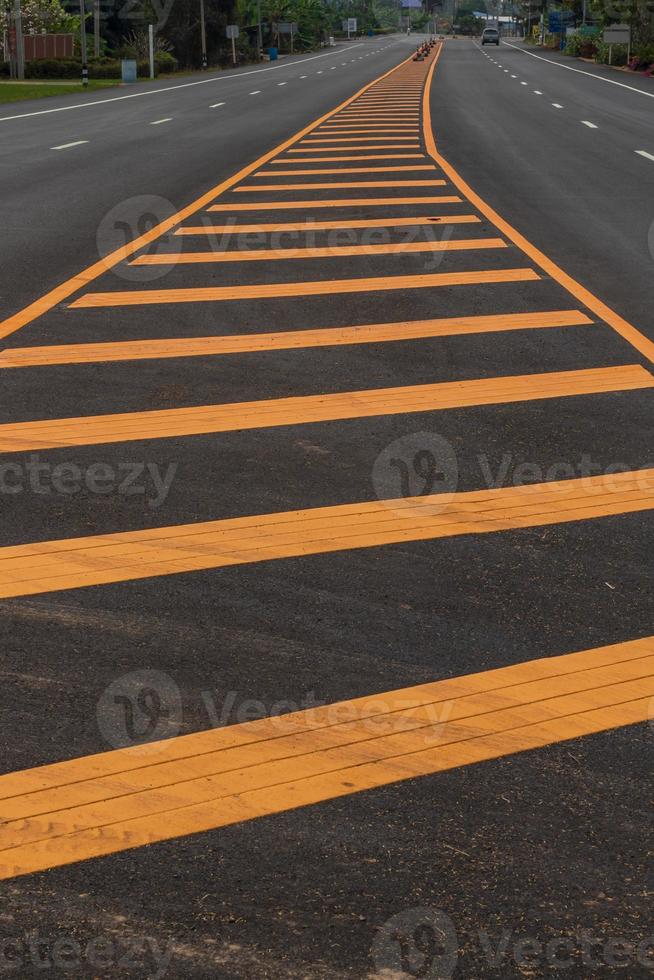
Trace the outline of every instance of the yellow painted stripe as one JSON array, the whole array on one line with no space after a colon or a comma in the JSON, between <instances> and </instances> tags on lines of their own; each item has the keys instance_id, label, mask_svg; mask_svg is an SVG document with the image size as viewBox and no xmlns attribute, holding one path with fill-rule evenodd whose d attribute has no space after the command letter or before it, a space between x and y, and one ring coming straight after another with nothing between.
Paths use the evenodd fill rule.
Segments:
<instances>
[{"instance_id":1,"label":"yellow painted stripe","mask_svg":"<svg viewBox=\"0 0 654 980\"><path fill-rule=\"evenodd\" d=\"M387 143L392 143L397 140L399 142L413 141L409 136L380 136L352 137L338 136L338 137L307 139L302 140L299 145L301 146L308 145L323 145L329 143L347 143L351 142L368 144L380 141ZM414 141L417 142L417 136Z\"/></svg>"},{"instance_id":2,"label":"yellow painted stripe","mask_svg":"<svg viewBox=\"0 0 654 980\"><path fill-rule=\"evenodd\" d=\"M345 124L328 127L322 127L317 132L318 136L328 135L359 134L373 135L379 133L383 134L388 133L402 134L408 138L420 132L417 126L408 127L404 126L378 124L363 125L359 123L353 123L351 124Z\"/></svg>"},{"instance_id":3,"label":"yellow painted stripe","mask_svg":"<svg viewBox=\"0 0 654 980\"><path fill-rule=\"evenodd\" d=\"M423 104L423 128L426 146L429 154L467 198L476 207L505 235L543 270L580 302L605 322L645 357L654 363L654 342L613 310L582 285L570 276L530 242L506 221L477 194L449 162L442 157L437 149L433 134L429 94L435 69L442 49L439 49L429 71L427 82L427 95Z\"/></svg>"},{"instance_id":4,"label":"yellow painted stripe","mask_svg":"<svg viewBox=\"0 0 654 980\"><path fill-rule=\"evenodd\" d=\"M322 163L331 164L335 162L364 161L391 160L405 160L409 159L418 160L423 160L427 159L424 154L420 153L396 154L379 154L375 153L370 155L366 154L356 155L334 156L328 158L322 157L309 157L286 159L276 159L273 163L277 166L283 165L294 166L307 163ZM388 169L395 170L395 166Z\"/></svg>"},{"instance_id":5,"label":"yellow painted stripe","mask_svg":"<svg viewBox=\"0 0 654 980\"><path fill-rule=\"evenodd\" d=\"M341 228L345 229L356 228L383 227L391 228L407 226L460 224L465 223L480 223L481 219L474 215L448 215L436 217L427 216L417 217L395 217L372 219L318 221L311 218L301 222L186 226L181 227L174 232L175 236L196 235L233 234L255 234L285 231L309 232Z\"/></svg>"},{"instance_id":6,"label":"yellow painted stripe","mask_svg":"<svg viewBox=\"0 0 654 980\"><path fill-rule=\"evenodd\" d=\"M433 165L425 164L416 164L412 165L398 165L392 166L386 165L378 167L341 167L337 168L327 167L283 171L276 170L259 171L251 176L258 178L280 176L346 174L409 172L418 172L431 171L436 172L437 168ZM326 163L331 163L334 158L330 158Z\"/></svg>"},{"instance_id":7,"label":"yellow painted stripe","mask_svg":"<svg viewBox=\"0 0 654 980\"><path fill-rule=\"evenodd\" d=\"M296 201L281 202L277 201L272 201L245 203L221 204L211 206L206 209L210 212L255 211L289 209L310 210L314 208L341 207L376 207L381 206L438 204L461 203L461 197L448 195L446 196L422 196L352 199Z\"/></svg>"},{"instance_id":8,"label":"yellow painted stripe","mask_svg":"<svg viewBox=\"0 0 654 980\"><path fill-rule=\"evenodd\" d=\"M304 148L290 149L286 152L290 154L294 153L301 154L322 152L323 153L330 153L359 151L386 150L414 150L419 148L419 144L415 142L400 144L395 146L385 145L374 146L368 145L337 146L320 148L313 146L309 149L305 147ZM395 159L406 158L406 154L393 154ZM388 157L384 156L379 159L385 159ZM425 154L417 154L422 157Z\"/></svg>"},{"instance_id":9,"label":"yellow painted stripe","mask_svg":"<svg viewBox=\"0 0 654 980\"><path fill-rule=\"evenodd\" d=\"M419 124L420 120L420 115L419 110L409 113L406 112L369 110L365 112L352 110L352 112L335 117L334 121L329 124L333 126L351 124L354 120L364 122L369 121L375 124L381 121L392 120L397 123L408 124L406 123Z\"/></svg>"},{"instance_id":10,"label":"yellow painted stripe","mask_svg":"<svg viewBox=\"0 0 654 980\"><path fill-rule=\"evenodd\" d=\"M648 638L521 663L314 708L52 764L0 776L3 822L0 828L0 878L7 879L295 809L410 779L503 757L603 731L646 721L654 688L654 638Z\"/></svg>"},{"instance_id":11,"label":"yellow painted stripe","mask_svg":"<svg viewBox=\"0 0 654 980\"><path fill-rule=\"evenodd\" d=\"M274 333L165 339L7 349L0 353L0 369L72 363L92 363L148 359L222 355L259 351L402 341L443 336L529 329L557 328L589 325L593 322L582 312L575 310L552 311L552 312L459 317L346 327L298 330Z\"/></svg>"},{"instance_id":12,"label":"yellow painted stripe","mask_svg":"<svg viewBox=\"0 0 654 980\"><path fill-rule=\"evenodd\" d=\"M453 251L494 249L507 247L502 239L481 238L479 239L456 239L448 240L389 243L374 245L325 246L304 248L262 249L190 252L150 254L140 256L131 262L133 266L156 265L239 262L256 261L279 261L327 258L359 257Z\"/></svg>"},{"instance_id":13,"label":"yellow painted stripe","mask_svg":"<svg viewBox=\"0 0 654 980\"><path fill-rule=\"evenodd\" d=\"M310 282L261 284L250 286L204 287L174 289L119 291L104 293L86 293L71 304L70 308L93 308L172 303L213 302L248 299L268 299L284 297L353 293L448 286L514 282L539 280L539 275L529 268L429 274L412 276L382 277Z\"/></svg>"},{"instance_id":14,"label":"yellow painted stripe","mask_svg":"<svg viewBox=\"0 0 654 980\"><path fill-rule=\"evenodd\" d=\"M0 424L0 452L6 453L188 436L213 433L432 411L642 389L654 387L653 376L639 365L488 378L464 381L283 398L153 411Z\"/></svg>"},{"instance_id":15,"label":"yellow painted stripe","mask_svg":"<svg viewBox=\"0 0 654 980\"><path fill-rule=\"evenodd\" d=\"M108 254L76 275L63 282L27 306L0 322L0 339L10 335L64 301L98 277L173 228L184 220L197 212L269 161L286 151L306 135L353 102L380 80L376 79L369 83L334 109L329 111L277 146L229 177L187 206L167 218L132 241ZM404 67L403 61L380 77L385 78Z\"/></svg>"},{"instance_id":16,"label":"yellow painted stripe","mask_svg":"<svg viewBox=\"0 0 654 980\"><path fill-rule=\"evenodd\" d=\"M0 548L0 599L274 560L463 535L510 531L647 511L654 508L654 470L650 469L514 487L333 506L70 539L44 541Z\"/></svg>"},{"instance_id":17,"label":"yellow painted stripe","mask_svg":"<svg viewBox=\"0 0 654 980\"><path fill-rule=\"evenodd\" d=\"M430 178L419 180L382 180L309 182L285 184L245 185L234 189L234 193L245 193L278 191L319 190L361 188L424 187L445 186L446 180Z\"/></svg>"}]
</instances>

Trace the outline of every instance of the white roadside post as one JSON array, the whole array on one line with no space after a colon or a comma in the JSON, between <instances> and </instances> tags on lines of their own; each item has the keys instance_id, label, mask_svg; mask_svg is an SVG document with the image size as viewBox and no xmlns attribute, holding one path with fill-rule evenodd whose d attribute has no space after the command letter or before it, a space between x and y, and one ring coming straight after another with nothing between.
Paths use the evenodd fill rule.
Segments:
<instances>
[{"instance_id":1,"label":"white roadside post","mask_svg":"<svg viewBox=\"0 0 654 980\"><path fill-rule=\"evenodd\" d=\"M231 40L233 65L237 64L237 58L235 41L238 37L240 32L238 25L233 24L231 25L226 25L226 37Z\"/></svg>"},{"instance_id":2,"label":"white roadside post","mask_svg":"<svg viewBox=\"0 0 654 980\"><path fill-rule=\"evenodd\" d=\"M150 79L154 79L155 75L154 50L154 25L150 24L148 27L149 60L150 66Z\"/></svg>"}]
</instances>

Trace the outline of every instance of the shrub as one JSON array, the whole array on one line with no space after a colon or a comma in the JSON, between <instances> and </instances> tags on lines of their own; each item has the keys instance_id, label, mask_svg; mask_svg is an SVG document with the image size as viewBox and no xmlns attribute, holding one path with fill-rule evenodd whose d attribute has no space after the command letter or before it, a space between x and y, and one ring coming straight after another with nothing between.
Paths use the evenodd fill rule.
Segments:
<instances>
[{"instance_id":1,"label":"shrub","mask_svg":"<svg viewBox=\"0 0 654 980\"><path fill-rule=\"evenodd\" d=\"M33 61L26 62L25 69L25 79L82 79L82 65L80 59L40 59ZM104 57L95 58L91 57L89 61L89 79L120 79L122 74L120 60L116 58ZM155 73L169 73L177 70L178 64L176 59L167 52L158 52L155 56ZM149 61L138 61L137 68L138 77L149 77ZM9 75L9 65L0 67L0 75Z\"/></svg>"},{"instance_id":2,"label":"shrub","mask_svg":"<svg viewBox=\"0 0 654 980\"><path fill-rule=\"evenodd\" d=\"M41 59L25 62L25 79L80 79L82 70L81 67L81 61L77 59Z\"/></svg>"},{"instance_id":3,"label":"shrub","mask_svg":"<svg viewBox=\"0 0 654 980\"><path fill-rule=\"evenodd\" d=\"M612 55L610 51L610 46L601 41L597 41L596 61L605 64L609 64L609 58L611 59L610 62L613 66L623 66L627 64L628 49L626 45L612 45Z\"/></svg>"},{"instance_id":4,"label":"shrub","mask_svg":"<svg viewBox=\"0 0 654 980\"><path fill-rule=\"evenodd\" d=\"M565 54L576 57L580 55L582 47L582 39L578 36L573 35L566 40Z\"/></svg>"},{"instance_id":5,"label":"shrub","mask_svg":"<svg viewBox=\"0 0 654 980\"><path fill-rule=\"evenodd\" d=\"M158 51L155 55L155 68L158 73L170 73L175 72L178 68L178 61L169 51Z\"/></svg>"}]
</instances>

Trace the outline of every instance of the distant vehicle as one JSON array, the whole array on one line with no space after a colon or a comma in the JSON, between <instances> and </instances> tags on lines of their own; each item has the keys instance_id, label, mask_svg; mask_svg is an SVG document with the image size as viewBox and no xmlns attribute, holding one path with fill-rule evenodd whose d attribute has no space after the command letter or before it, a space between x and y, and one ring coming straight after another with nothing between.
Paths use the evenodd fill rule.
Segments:
<instances>
[{"instance_id":1,"label":"distant vehicle","mask_svg":"<svg viewBox=\"0 0 654 980\"><path fill-rule=\"evenodd\" d=\"M493 43L499 46L500 41L500 37L499 30L495 28L485 28L482 33L481 40L482 45L489 43Z\"/></svg>"}]
</instances>

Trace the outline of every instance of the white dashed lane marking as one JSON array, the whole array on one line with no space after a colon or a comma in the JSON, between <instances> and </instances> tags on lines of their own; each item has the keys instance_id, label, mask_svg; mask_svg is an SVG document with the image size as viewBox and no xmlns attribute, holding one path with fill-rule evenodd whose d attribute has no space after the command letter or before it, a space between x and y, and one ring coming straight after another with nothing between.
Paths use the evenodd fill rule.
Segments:
<instances>
[{"instance_id":1,"label":"white dashed lane marking","mask_svg":"<svg viewBox=\"0 0 654 980\"><path fill-rule=\"evenodd\" d=\"M50 148L53 150L62 150L85 144L89 142L88 140L81 140L55 146Z\"/></svg>"}]
</instances>

